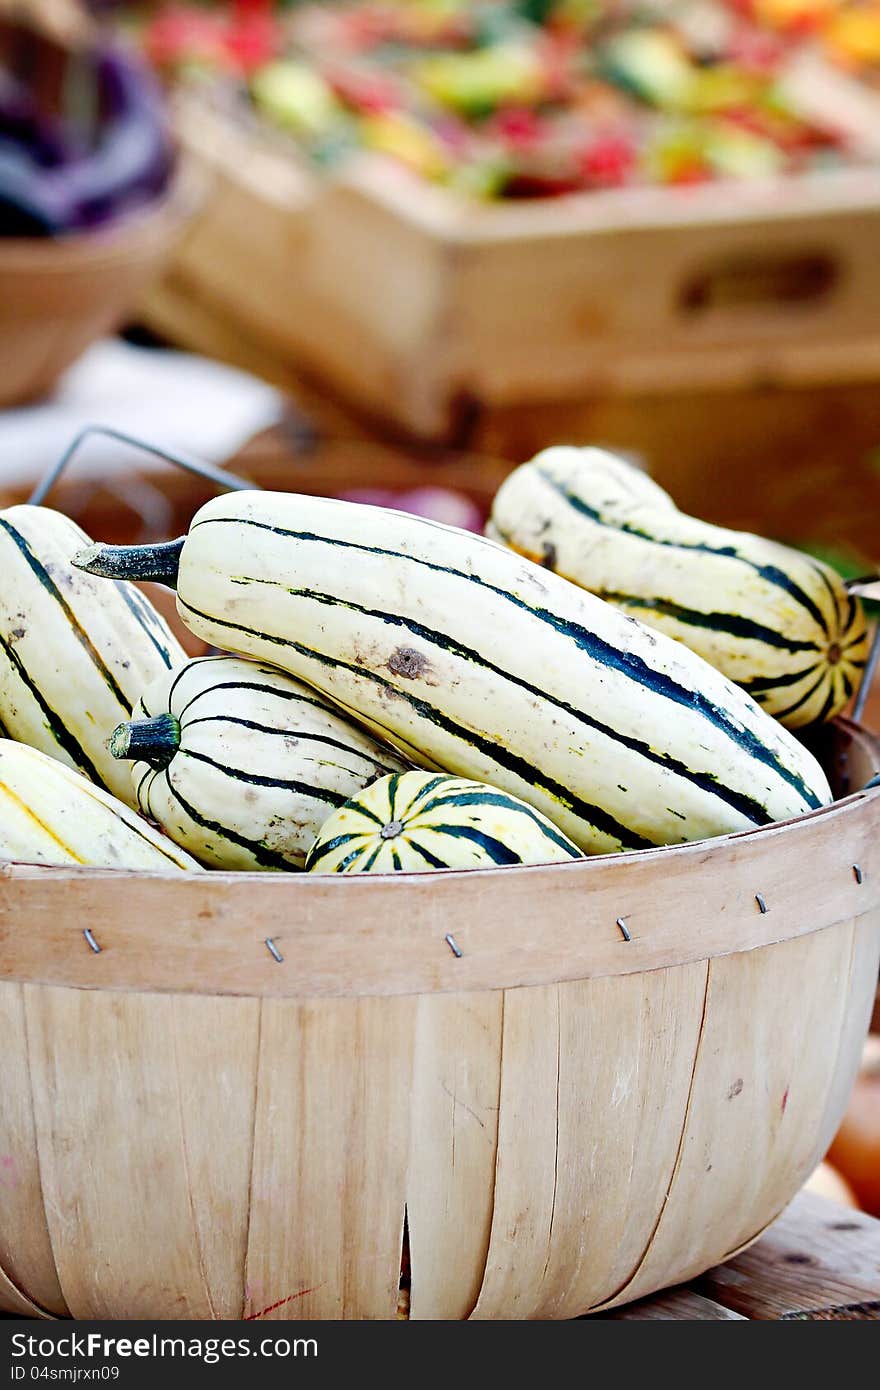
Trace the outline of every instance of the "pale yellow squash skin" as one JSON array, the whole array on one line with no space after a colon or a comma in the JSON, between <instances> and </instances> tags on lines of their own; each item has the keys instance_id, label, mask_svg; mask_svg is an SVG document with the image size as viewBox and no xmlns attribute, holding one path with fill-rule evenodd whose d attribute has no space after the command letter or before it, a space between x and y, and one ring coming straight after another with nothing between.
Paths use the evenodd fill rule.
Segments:
<instances>
[{"instance_id":1,"label":"pale yellow squash skin","mask_svg":"<svg viewBox=\"0 0 880 1390\"><path fill-rule=\"evenodd\" d=\"M0 511L0 721L10 737L37 748L68 765L130 805L134 803L128 770L111 757L107 743L114 727L129 716L133 704L147 683L187 658L170 629L135 584L97 579L74 567L69 560L89 539L67 516L45 507L22 505Z\"/></svg>"},{"instance_id":2,"label":"pale yellow squash skin","mask_svg":"<svg viewBox=\"0 0 880 1390\"><path fill-rule=\"evenodd\" d=\"M548 819L522 801L485 784L440 774L412 771L373 783L327 819L310 853L306 867L313 873L367 873L414 872L568 862L583 855Z\"/></svg>"},{"instance_id":3,"label":"pale yellow squash skin","mask_svg":"<svg viewBox=\"0 0 880 1390\"><path fill-rule=\"evenodd\" d=\"M1 739L0 744L0 860L37 864L82 866L150 871L166 874L201 870L195 860L116 798L46 754L16 741Z\"/></svg>"},{"instance_id":4,"label":"pale yellow squash skin","mask_svg":"<svg viewBox=\"0 0 880 1390\"><path fill-rule=\"evenodd\" d=\"M690 648L750 693L769 714L791 729L832 718L843 710L858 688L868 653L868 632L863 610L832 568L799 551L755 536L710 525L678 511L670 497L639 469L601 449L560 446L544 450L505 479L494 500L487 534Z\"/></svg>"},{"instance_id":5,"label":"pale yellow squash skin","mask_svg":"<svg viewBox=\"0 0 880 1390\"><path fill-rule=\"evenodd\" d=\"M130 772L140 809L208 868L239 870L302 870L306 855L327 816L373 781L408 765L398 754L314 691L276 668L238 657L218 656L191 660L152 684L134 709L134 720L171 715L176 722L175 746L164 768L141 761L122 763Z\"/></svg>"}]
</instances>

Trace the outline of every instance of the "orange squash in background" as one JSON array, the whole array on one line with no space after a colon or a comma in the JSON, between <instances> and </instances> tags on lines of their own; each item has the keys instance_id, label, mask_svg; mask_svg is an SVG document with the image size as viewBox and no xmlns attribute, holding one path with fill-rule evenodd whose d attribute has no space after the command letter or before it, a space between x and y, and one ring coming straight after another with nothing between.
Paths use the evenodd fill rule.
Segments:
<instances>
[{"instance_id":1,"label":"orange squash in background","mask_svg":"<svg viewBox=\"0 0 880 1390\"><path fill-rule=\"evenodd\" d=\"M865 1044L861 1068L853 1089L845 1116L826 1156L827 1162L836 1168L855 1192L860 1207L872 1215L880 1218L880 1034L870 1034Z\"/></svg>"},{"instance_id":2,"label":"orange squash in background","mask_svg":"<svg viewBox=\"0 0 880 1390\"><path fill-rule=\"evenodd\" d=\"M847 1181L827 1160L823 1160L817 1166L804 1185L805 1190L848 1207L857 1208L859 1204L851 1186Z\"/></svg>"}]
</instances>

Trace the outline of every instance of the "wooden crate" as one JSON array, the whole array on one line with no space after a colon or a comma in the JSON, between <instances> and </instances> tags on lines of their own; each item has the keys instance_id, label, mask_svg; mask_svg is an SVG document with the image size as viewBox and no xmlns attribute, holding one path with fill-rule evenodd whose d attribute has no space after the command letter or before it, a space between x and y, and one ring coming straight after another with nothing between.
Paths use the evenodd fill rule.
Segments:
<instances>
[{"instance_id":1,"label":"wooden crate","mask_svg":"<svg viewBox=\"0 0 880 1390\"><path fill-rule=\"evenodd\" d=\"M880 766L878 744L842 720L826 733L825 761L843 801L788 822L706 842L543 867L352 878L214 873L181 877L10 865L0 873L0 1012L5 1064L0 1082L0 1307L23 1316L93 1318L395 1318L403 1270L408 1268L411 1318L566 1318L622 1304L698 1275L754 1241L798 1191L835 1134L855 1075L873 1000L880 954L880 790L856 791Z\"/></svg>"},{"instance_id":2,"label":"wooden crate","mask_svg":"<svg viewBox=\"0 0 880 1390\"><path fill-rule=\"evenodd\" d=\"M302 168L285 142L234 122L199 97L181 96L177 121L183 143L216 177L215 195L147 315L161 326L170 319L198 340L203 311L228 320L254 347L325 382L360 410L417 438L460 441L476 429L515 447L524 413L538 409L544 440L556 421L593 428L596 401L700 394L875 380L880 372L880 284L875 249L880 222L880 106L812 65L798 78L817 110L830 103L869 164L807 175L679 189L614 190L513 204L479 205L425 184L383 158L363 156L333 177L318 180Z\"/></svg>"}]
</instances>

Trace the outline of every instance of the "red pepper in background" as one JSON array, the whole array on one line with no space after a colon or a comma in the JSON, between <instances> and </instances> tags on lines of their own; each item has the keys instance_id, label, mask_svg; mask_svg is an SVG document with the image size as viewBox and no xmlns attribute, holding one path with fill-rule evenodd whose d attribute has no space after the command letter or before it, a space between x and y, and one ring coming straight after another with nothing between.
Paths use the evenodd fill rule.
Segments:
<instances>
[{"instance_id":1,"label":"red pepper in background","mask_svg":"<svg viewBox=\"0 0 880 1390\"><path fill-rule=\"evenodd\" d=\"M146 27L143 38L144 50L150 62L162 72L183 64L196 63L223 69L229 67L225 44L224 23L222 17L204 10L181 6L173 6L161 11Z\"/></svg>"},{"instance_id":2,"label":"red pepper in background","mask_svg":"<svg viewBox=\"0 0 880 1390\"><path fill-rule=\"evenodd\" d=\"M784 40L776 34L749 28L742 28L732 36L727 55L730 62L742 68L745 72L759 76L772 76L779 68L786 55L787 46Z\"/></svg>"},{"instance_id":3,"label":"red pepper in background","mask_svg":"<svg viewBox=\"0 0 880 1390\"><path fill-rule=\"evenodd\" d=\"M588 184L606 187L622 186L627 183L634 172L637 164L637 152L632 141L622 135L605 135L595 140L583 155L581 167L585 179Z\"/></svg>"},{"instance_id":4,"label":"red pepper in background","mask_svg":"<svg viewBox=\"0 0 880 1390\"><path fill-rule=\"evenodd\" d=\"M270 16L255 15L247 19L239 19L228 32L225 39L226 51L236 67L247 76L278 56L281 50L281 34L276 21Z\"/></svg>"},{"instance_id":5,"label":"red pepper in background","mask_svg":"<svg viewBox=\"0 0 880 1390\"><path fill-rule=\"evenodd\" d=\"M491 120L490 129L503 143L509 150L525 150L532 149L540 143L545 128L544 123L531 109L522 107L510 107L498 111Z\"/></svg>"},{"instance_id":6,"label":"red pepper in background","mask_svg":"<svg viewBox=\"0 0 880 1390\"><path fill-rule=\"evenodd\" d=\"M182 66L197 65L221 71L235 71L247 76L280 54L282 46L282 31L271 0L238 0L229 13L218 13L194 6L177 5L161 10L146 27L143 42L147 57L159 70L168 71Z\"/></svg>"},{"instance_id":7,"label":"red pepper in background","mask_svg":"<svg viewBox=\"0 0 880 1390\"><path fill-rule=\"evenodd\" d=\"M276 16L274 0L235 0L225 40L226 48L237 67L245 74L251 73L280 54L282 43L281 27Z\"/></svg>"},{"instance_id":8,"label":"red pepper in background","mask_svg":"<svg viewBox=\"0 0 880 1390\"><path fill-rule=\"evenodd\" d=\"M348 106L354 110L370 114L380 114L400 109L404 102L398 85L393 77L380 72L359 70L341 66L330 66L323 75L335 94Z\"/></svg>"}]
</instances>

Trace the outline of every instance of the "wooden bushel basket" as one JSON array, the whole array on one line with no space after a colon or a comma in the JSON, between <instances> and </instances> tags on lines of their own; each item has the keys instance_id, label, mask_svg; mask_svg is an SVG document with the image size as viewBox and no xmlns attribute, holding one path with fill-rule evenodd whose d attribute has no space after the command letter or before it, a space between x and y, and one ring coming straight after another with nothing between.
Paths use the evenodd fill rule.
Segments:
<instances>
[{"instance_id":1,"label":"wooden bushel basket","mask_svg":"<svg viewBox=\"0 0 880 1390\"><path fill-rule=\"evenodd\" d=\"M880 789L858 791L880 766L876 743L843 719L829 731L823 756L843 800L789 822L712 841L544 867L362 878L211 873L190 878L7 865L0 882L0 1307L23 1315L89 1318L395 1318L403 1268L409 1267L411 1318L571 1318L691 1278L753 1240L792 1198L827 1148L845 1108L870 1015L880 957Z\"/></svg>"}]
</instances>

